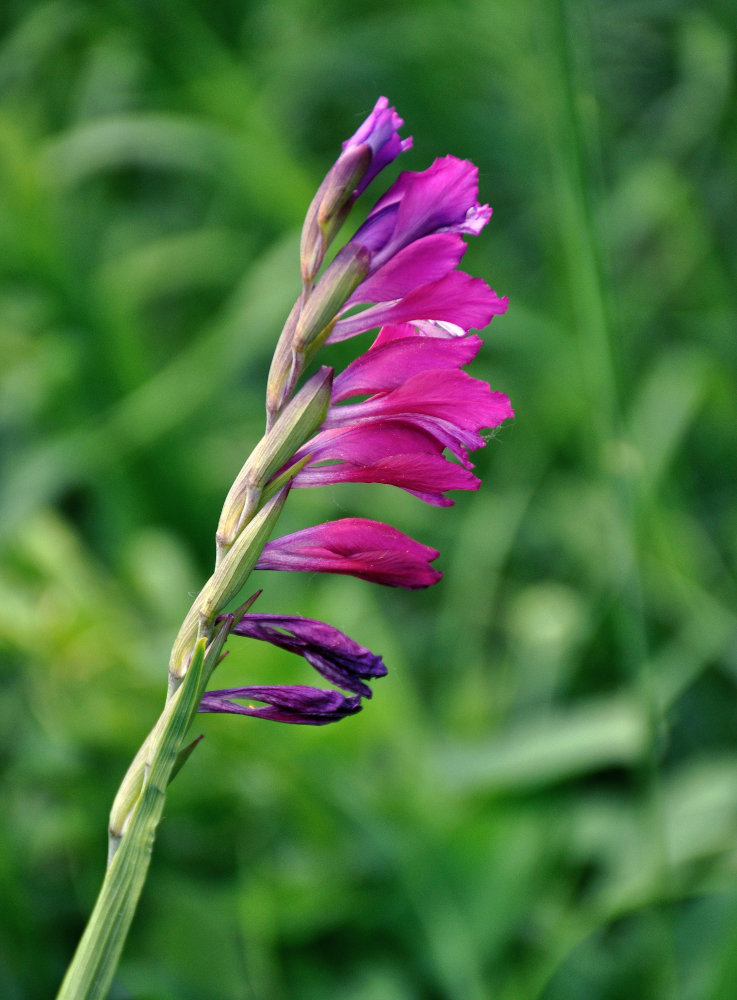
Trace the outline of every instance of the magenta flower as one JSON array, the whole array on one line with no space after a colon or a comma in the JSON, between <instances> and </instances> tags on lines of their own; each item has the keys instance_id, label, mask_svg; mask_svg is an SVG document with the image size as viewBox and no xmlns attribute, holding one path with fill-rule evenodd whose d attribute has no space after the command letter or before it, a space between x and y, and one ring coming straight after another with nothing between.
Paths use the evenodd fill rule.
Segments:
<instances>
[{"instance_id":1,"label":"magenta flower","mask_svg":"<svg viewBox=\"0 0 737 1000\"><path fill-rule=\"evenodd\" d=\"M372 690L362 679L384 676L387 671L381 658L334 627L319 621L294 616L257 614L246 614L231 630L230 634L266 641L278 647L302 656L324 677L337 686L368 698L372 697Z\"/></svg>"},{"instance_id":2,"label":"magenta flower","mask_svg":"<svg viewBox=\"0 0 737 1000\"><path fill-rule=\"evenodd\" d=\"M252 686L206 692L201 701L197 711L205 713L227 713L245 715L294 724L323 725L356 713L361 710L361 698L357 696L346 696L337 691L298 685L287 686L276 685L272 686ZM237 700L252 700L266 703L264 707L236 704Z\"/></svg>"},{"instance_id":3,"label":"magenta flower","mask_svg":"<svg viewBox=\"0 0 737 1000\"><path fill-rule=\"evenodd\" d=\"M466 449L483 446L484 441L478 433L483 427L494 427L513 412L505 395L491 393L486 384L455 371L473 359L483 342L474 335L452 339L444 329L426 323L420 331L409 325L383 328L372 347L334 379L331 399L333 404L321 431L295 454L294 462L309 456L309 464L296 476L293 485L298 488L346 482L375 482L395 485L434 505L447 506L454 502L444 495L450 489L476 490L481 482L471 472ZM376 394L364 404L336 406L352 396ZM442 457L447 446L462 459L463 467ZM429 376L423 382L410 380L423 373Z\"/></svg>"},{"instance_id":4,"label":"magenta flower","mask_svg":"<svg viewBox=\"0 0 737 1000\"><path fill-rule=\"evenodd\" d=\"M443 575L429 565L440 554L435 550L416 541L392 526L377 521L360 518L347 518L321 524L267 542L256 565L256 569L336 573L354 576L372 582L409 589L420 589L436 583Z\"/></svg>"},{"instance_id":5,"label":"magenta flower","mask_svg":"<svg viewBox=\"0 0 737 1000\"><path fill-rule=\"evenodd\" d=\"M352 240L373 251L372 271L382 266L393 255L416 240L433 233L458 233L478 235L488 222L492 213L490 207L478 203L478 168L470 162L450 156L435 159L431 166L422 172L405 171L377 202Z\"/></svg>"},{"instance_id":6,"label":"magenta flower","mask_svg":"<svg viewBox=\"0 0 737 1000\"><path fill-rule=\"evenodd\" d=\"M379 304L355 315L339 319L328 338L332 343L379 326L422 320L449 321L466 330L484 328L494 316L507 310L507 300L498 296L484 281L454 270L465 251L465 243L459 234L478 234L491 218L491 208L478 202L478 170L472 163L449 156L438 159L424 172L404 172L372 209L366 221L350 242L371 252L368 277L346 301L345 310L366 302Z\"/></svg>"}]
</instances>

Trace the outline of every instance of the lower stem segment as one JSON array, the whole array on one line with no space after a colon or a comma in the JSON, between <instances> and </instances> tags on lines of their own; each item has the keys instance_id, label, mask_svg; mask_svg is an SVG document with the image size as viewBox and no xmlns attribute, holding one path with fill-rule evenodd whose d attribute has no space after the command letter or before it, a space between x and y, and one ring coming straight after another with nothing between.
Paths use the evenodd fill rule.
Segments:
<instances>
[{"instance_id":1,"label":"lower stem segment","mask_svg":"<svg viewBox=\"0 0 737 1000\"><path fill-rule=\"evenodd\" d=\"M57 1000L103 1000L109 989L147 876L157 827L163 812L167 786L175 769L184 739L202 695L203 669L206 639L201 639L196 646L189 669L181 686L165 707L147 758L142 788L119 846L106 872L95 906L57 996Z\"/></svg>"}]
</instances>

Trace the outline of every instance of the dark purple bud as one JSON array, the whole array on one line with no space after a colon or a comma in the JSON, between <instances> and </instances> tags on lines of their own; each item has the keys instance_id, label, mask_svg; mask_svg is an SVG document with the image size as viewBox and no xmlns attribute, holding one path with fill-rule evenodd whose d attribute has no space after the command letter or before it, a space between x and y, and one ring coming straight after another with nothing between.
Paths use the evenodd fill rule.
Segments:
<instances>
[{"instance_id":1,"label":"dark purple bud","mask_svg":"<svg viewBox=\"0 0 737 1000\"><path fill-rule=\"evenodd\" d=\"M337 686L369 698L373 695L371 689L361 678L372 678L386 675L387 670L381 658L334 627L322 622L295 616L256 614L247 614L233 627L231 634L266 641L278 647L302 656L326 679Z\"/></svg>"},{"instance_id":2,"label":"dark purple bud","mask_svg":"<svg viewBox=\"0 0 737 1000\"><path fill-rule=\"evenodd\" d=\"M357 696L346 696L336 691L320 689L306 686L295 685L291 686L254 686L206 692L197 711L205 713L227 713L244 715L295 724L324 725L356 713L361 710L361 698ZM237 700L252 700L266 703L261 707L237 704Z\"/></svg>"}]
</instances>

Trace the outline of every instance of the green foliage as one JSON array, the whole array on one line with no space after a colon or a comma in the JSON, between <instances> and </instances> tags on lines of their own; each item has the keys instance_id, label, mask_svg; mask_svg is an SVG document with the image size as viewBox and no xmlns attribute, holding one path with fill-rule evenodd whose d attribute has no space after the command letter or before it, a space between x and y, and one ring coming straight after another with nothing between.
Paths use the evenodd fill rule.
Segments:
<instances>
[{"instance_id":1,"label":"green foliage","mask_svg":"<svg viewBox=\"0 0 737 1000\"><path fill-rule=\"evenodd\" d=\"M95 898L105 861L107 813L126 766L163 704L169 649L186 609L213 567L215 527L226 492L263 427L263 394L270 353L298 286L297 235L310 198L341 143L383 93L397 105L417 143L403 164L413 170L448 152L476 160L495 219L468 251L466 265L511 299L509 314L494 321L474 372L509 394L518 413L478 457L483 489L444 512L382 487L304 491L288 500L284 531L345 514L377 515L441 549L445 580L430 593L400 594L355 581L264 574L260 610L322 617L384 655L390 671L361 715L324 730L203 716L204 739L171 788L150 875L112 995L143 1000L245 999L448 1000L731 1000L737 989L737 644L734 462L737 446L735 22L727 0L361 3L219 1L8 0L0 14L0 737L4 795L0 831L0 994L13 1000L53 995ZM218 685L311 680L287 655L243 641L218 670ZM348 359L351 343L320 359Z\"/></svg>"}]
</instances>

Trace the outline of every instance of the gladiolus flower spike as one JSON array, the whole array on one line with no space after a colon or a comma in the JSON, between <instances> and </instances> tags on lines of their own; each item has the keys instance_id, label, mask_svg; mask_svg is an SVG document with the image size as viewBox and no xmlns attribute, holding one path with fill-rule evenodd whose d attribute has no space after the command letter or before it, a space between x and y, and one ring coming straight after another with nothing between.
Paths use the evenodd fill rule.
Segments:
<instances>
[{"instance_id":1,"label":"gladiolus flower spike","mask_svg":"<svg viewBox=\"0 0 737 1000\"><path fill-rule=\"evenodd\" d=\"M255 570L341 573L384 586L418 589L434 585L443 575L433 564L440 553L383 521L353 516L271 537L292 489L352 482L391 484L435 506L450 505L450 491L480 488L468 453L485 445L483 432L514 415L507 397L463 371L483 345L476 333L508 306L485 282L458 269L469 237L478 235L491 218L491 209L478 201L478 171L472 163L448 155L435 160L424 172L403 171L378 199L352 237L329 258L328 252L357 201L385 168L411 147L412 139L400 137L403 121L383 96L343 148L308 208L300 246L301 289L277 342L266 389L266 431L229 488L217 528L215 568L185 617L171 650L166 704L131 764L112 805L109 823L109 868L92 915L57 999L101 998L107 993L144 881L167 786L199 741L187 742L194 712L227 713L303 725L323 725L357 713L372 693L370 681L387 673L382 658L331 625L303 617L253 613L258 591L236 610L230 608ZM207 690L232 636L269 643L303 658L328 686L265 683ZM376 330L375 339L340 373L325 365L306 372L324 345L352 338Z\"/></svg>"},{"instance_id":2,"label":"gladiolus flower spike","mask_svg":"<svg viewBox=\"0 0 737 1000\"><path fill-rule=\"evenodd\" d=\"M507 397L464 371L483 345L476 333L508 306L484 281L456 269L466 249L465 236L478 235L491 218L491 209L478 201L478 170L472 163L446 155L421 172L403 172L376 203L356 233L323 269L325 253L359 196L385 167L412 145L398 134L404 122L382 97L349 141L317 192L305 219L300 253L303 288L279 340L269 378L267 408L269 432L259 447L265 454L246 467L236 494L268 499L281 487L305 488L347 482L392 484L435 506L452 505L447 491L479 489L468 452L484 446L483 432L514 415ZM230 627L230 635L264 641L302 656L325 680L350 694L304 686L265 685L206 692L199 706L201 712L228 712L293 723L321 725L355 713L372 693L367 681L387 673L382 659L331 625L295 616L246 613ZM306 528L264 543L255 569L338 573L389 586L417 589L435 584L443 574L431 565L439 553L381 521L351 517ZM380 327L372 345L332 379L329 401L318 429L294 419L302 412L288 406L306 366L324 344L345 340ZM293 444L291 458L275 473L271 441ZM245 515L224 511L223 520L241 532ZM276 432L283 411L289 413L289 435ZM252 700L263 703L262 707L239 703ZM254 471L269 469L260 479Z\"/></svg>"}]
</instances>

